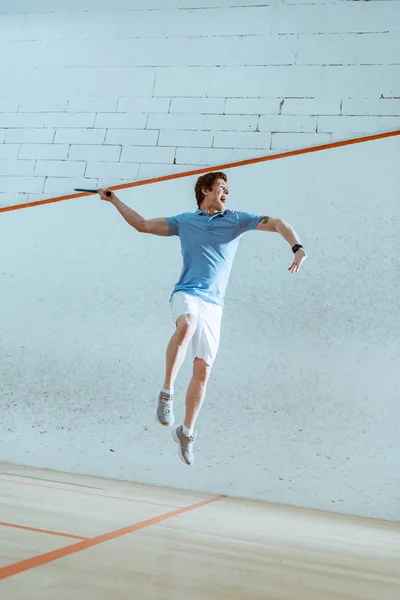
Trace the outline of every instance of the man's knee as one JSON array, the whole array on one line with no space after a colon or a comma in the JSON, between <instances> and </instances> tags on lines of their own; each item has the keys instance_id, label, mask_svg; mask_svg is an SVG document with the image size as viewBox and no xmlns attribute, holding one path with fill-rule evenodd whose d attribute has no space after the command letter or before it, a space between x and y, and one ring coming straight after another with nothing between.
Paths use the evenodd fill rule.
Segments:
<instances>
[{"instance_id":1,"label":"man's knee","mask_svg":"<svg viewBox=\"0 0 400 600\"><path fill-rule=\"evenodd\" d=\"M207 382L210 376L212 367L202 359L196 357L194 361L193 372L193 376L199 381L203 383Z\"/></svg>"},{"instance_id":2,"label":"man's knee","mask_svg":"<svg viewBox=\"0 0 400 600\"><path fill-rule=\"evenodd\" d=\"M181 316L177 319L176 326L176 334L179 343L190 340L194 334L197 326L197 319L196 315L190 314L186 314Z\"/></svg>"}]
</instances>

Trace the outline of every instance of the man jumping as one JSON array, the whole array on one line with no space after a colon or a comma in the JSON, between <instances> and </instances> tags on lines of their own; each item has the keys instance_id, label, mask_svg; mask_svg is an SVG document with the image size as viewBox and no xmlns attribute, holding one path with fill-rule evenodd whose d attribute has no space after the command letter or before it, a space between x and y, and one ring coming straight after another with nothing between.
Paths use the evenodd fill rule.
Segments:
<instances>
[{"instance_id":1,"label":"man jumping","mask_svg":"<svg viewBox=\"0 0 400 600\"><path fill-rule=\"evenodd\" d=\"M183 266L179 280L174 287L170 301L173 318L176 328L166 350L166 368L164 385L158 396L157 419L160 424L169 427L174 424L173 405L175 380L186 356L190 341L193 357L193 373L186 395L186 412L184 423L173 431L173 437L178 444L180 458L189 466L194 463L193 448L195 437L195 424L204 400L207 385L219 345L224 298L234 258L242 235L250 230L258 230L278 233L288 242L294 254L294 259L288 270L292 273L297 273L307 256L296 233L290 225L281 219L225 209L228 193L226 173L212 172L199 177L195 185L195 194L198 207L196 211L165 218L145 219L118 199L113 192L110 197L105 194L106 190L98 190L102 199L113 204L128 224L140 232L163 236L180 236Z\"/></svg>"}]
</instances>

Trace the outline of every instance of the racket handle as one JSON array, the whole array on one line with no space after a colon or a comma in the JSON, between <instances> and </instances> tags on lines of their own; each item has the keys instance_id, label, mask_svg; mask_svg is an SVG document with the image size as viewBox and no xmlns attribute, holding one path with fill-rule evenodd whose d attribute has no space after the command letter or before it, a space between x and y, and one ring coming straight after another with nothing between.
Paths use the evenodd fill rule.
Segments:
<instances>
[{"instance_id":1,"label":"racket handle","mask_svg":"<svg viewBox=\"0 0 400 600\"><path fill-rule=\"evenodd\" d=\"M74 188L74 191L78 192L97 193L98 193L98 190L96 189L90 189L78 188ZM106 189L105 194L108 198L109 197L112 195L112 192Z\"/></svg>"}]
</instances>

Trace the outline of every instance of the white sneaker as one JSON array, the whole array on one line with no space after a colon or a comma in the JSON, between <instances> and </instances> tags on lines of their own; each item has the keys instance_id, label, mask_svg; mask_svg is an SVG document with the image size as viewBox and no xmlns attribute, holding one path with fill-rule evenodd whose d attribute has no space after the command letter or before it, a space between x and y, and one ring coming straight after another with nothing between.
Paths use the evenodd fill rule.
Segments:
<instances>
[{"instance_id":1,"label":"white sneaker","mask_svg":"<svg viewBox=\"0 0 400 600\"><path fill-rule=\"evenodd\" d=\"M173 403L173 394L169 394L163 391L161 391L158 398L157 419L160 424L164 426L170 427L174 424Z\"/></svg>"}]
</instances>

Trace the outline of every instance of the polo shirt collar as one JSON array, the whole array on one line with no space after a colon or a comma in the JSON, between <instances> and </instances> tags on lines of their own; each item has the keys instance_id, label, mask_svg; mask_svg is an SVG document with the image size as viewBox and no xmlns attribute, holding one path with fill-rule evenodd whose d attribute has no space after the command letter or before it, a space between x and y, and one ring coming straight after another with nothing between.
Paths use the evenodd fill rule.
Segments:
<instances>
[{"instance_id":1,"label":"polo shirt collar","mask_svg":"<svg viewBox=\"0 0 400 600\"><path fill-rule=\"evenodd\" d=\"M197 209L194 214L203 215L210 217L210 216L207 212L200 209ZM226 209L223 210L223 211L219 213L215 213L212 217L220 215L221 216L225 216L226 214Z\"/></svg>"}]
</instances>

